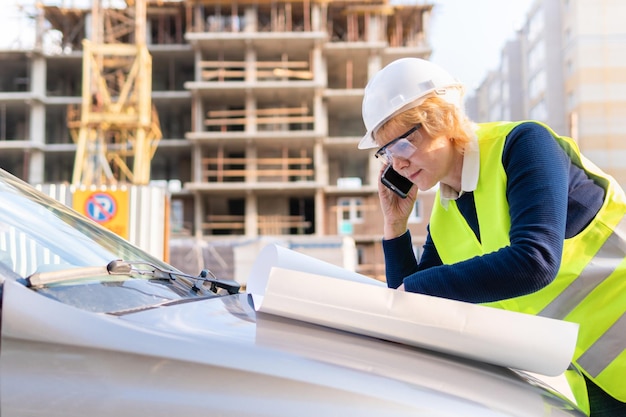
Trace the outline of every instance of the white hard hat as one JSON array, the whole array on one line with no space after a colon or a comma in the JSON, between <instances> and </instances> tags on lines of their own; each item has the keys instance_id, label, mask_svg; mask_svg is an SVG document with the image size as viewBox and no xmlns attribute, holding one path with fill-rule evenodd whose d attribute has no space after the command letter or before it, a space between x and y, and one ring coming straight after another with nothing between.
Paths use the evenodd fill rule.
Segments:
<instances>
[{"instance_id":1,"label":"white hard hat","mask_svg":"<svg viewBox=\"0 0 626 417\"><path fill-rule=\"evenodd\" d=\"M362 105L362 116L367 132L358 145L359 149L373 148L378 146L374 139L373 134L381 125L395 115L410 108L418 106L429 94L434 93L441 96L445 100L454 104L462 109L463 85L442 68L432 62L417 58L403 58L392 62L374 75L368 83L365 89Z\"/></svg>"}]
</instances>

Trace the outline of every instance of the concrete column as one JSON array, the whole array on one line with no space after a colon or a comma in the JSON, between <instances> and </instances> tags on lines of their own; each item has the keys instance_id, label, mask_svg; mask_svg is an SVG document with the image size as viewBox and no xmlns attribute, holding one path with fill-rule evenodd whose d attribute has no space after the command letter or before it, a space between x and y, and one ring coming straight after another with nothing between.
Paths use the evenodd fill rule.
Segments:
<instances>
[{"instance_id":1,"label":"concrete column","mask_svg":"<svg viewBox=\"0 0 626 417\"><path fill-rule=\"evenodd\" d=\"M192 92L192 132L200 132L204 131L205 110L201 96L195 92ZM192 146L191 153L192 174L191 176L192 182L198 183L202 181L202 161L201 163L202 155L201 147L196 141ZM194 54L194 60L196 65L195 72L195 82L201 81L201 69L199 64L202 59L202 55L200 51L196 51ZM193 196L197 206L198 194Z\"/></svg>"},{"instance_id":2,"label":"concrete column","mask_svg":"<svg viewBox=\"0 0 626 417\"><path fill-rule=\"evenodd\" d=\"M323 55L322 50L320 44L314 47L311 53L311 70L314 75L314 80L316 84L327 88L328 83L327 74L327 68L326 61Z\"/></svg>"},{"instance_id":3,"label":"concrete column","mask_svg":"<svg viewBox=\"0 0 626 417\"><path fill-rule=\"evenodd\" d=\"M202 194L195 192L193 201L194 205L194 235L197 239L201 239L203 237L202 224L206 218L204 205L202 199Z\"/></svg>"},{"instance_id":4,"label":"concrete column","mask_svg":"<svg viewBox=\"0 0 626 417\"><path fill-rule=\"evenodd\" d=\"M194 143L191 150L192 154L192 182L198 183L202 182L202 152L201 147L198 143Z\"/></svg>"},{"instance_id":5,"label":"concrete column","mask_svg":"<svg viewBox=\"0 0 626 417\"><path fill-rule=\"evenodd\" d=\"M200 51L195 51L194 55L195 69L195 75L194 80L197 82L202 81L202 68L200 67L200 63L202 60L202 55Z\"/></svg>"},{"instance_id":6,"label":"concrete column","mask_svg":"<svg viewBox=\"0 0 626 417\"><path fill-rule=\"evenodd\" d=\"M244 20L243 25L244 23L243 32L257 32L258 28L257 21L258 19L256 11L256 8L252 7L247 7L244 12Z\"/></svg>"},{"instance_id":7,"label":"concrete column","mask_svg":"<svg viewBox=\"0 0 626 417\"><path fill-rule=\"evenodd\" d=\"M257 132L257 127L256 118L252 116L255 112L257 107L256 103L256 99L251 92L248 92L245 99L246 101L244 105L246 110L245 131L253 134ZM246 45L245 60L246 64L245 69L245 80L249 83L257 83L256 72L256 59L257 59L255 50L249 45Z\"/></svg>"},{"instance_id":8,"label":"concrete column","mask_svg":"<svg viewBox=\"0 0 626 417\"><path fill-rule=\"evenodd\" d=\"M366 34L366 42L377 42L381 40L380 37L381 30L380 25L382 24L380 16L376 15L369 15L369 21L367 26L368 30Z\"/></svg>"},{"instance_id":9,"label":"concrete column","mask_svg":"<svg viewBox=\"0 0 626 417\"><path fill-rule=\"evenodd\" d=\"M328 185L328 174L327 153L324 148L323 144L318 142L314 145L313 152L313 158L315 170L315 180L317 185L314 202L315 210L315 235L325 235L325 223L327 208L326 210L324 187Z\"/></svg>"},{"instance_id":10,"label":"concrete column","mask_svg":"<svg viewBox=\"0 0 626 417\"><path fill-rule=\"evenodd\" d=\"M245 129L246 133L253 133L253 134L257 132L257 127L256 118L254 115L256 111L257 106L256 99L251 92L247 92L245 100L246 100L245 105L246 112L245 125Z\"/></svg>"},{"instance_id":11,"label":"concrete column","mask_svg":"<svg viewBox=\"0 0 626 417\"><path fill-rule=\"evenodd\" d=\"M147 45L151 45L154 43L152 37L152 25L150 20L146 19L144 23L145 27L145 44Z\"/></svg>"},{"instance_id":12,"label":"concrete column","mask_svg":"<svg viewBox=\"0 0 626 417\"><path fill-rule=\"evenodd\" d=\"M325 194L323 188L317 188L315 195L315 199L314 203L315 207L315 231L314 235L319 236L325 235L324 231L325 229L325 220L327 211L325 205Z\"/></svg>"},{"instance_id":13,"label":"concrete column","mask_svg":"<svg viewBox=\"0 0 626 417\"><path fill-rule=\"evenodd\" d=\"M380 169L380 164L373 156L368 159L368 178L366 178L366 185L376 185L377 183L378 174ZM368 80L377 72L382 68L382 57L379 55L374 55L369 57L368 62ZM373 155L374 151L369 151Z\"/></svg>"},{"instance_id":14,"label":"concrete column","mask_svg":"<svg viewBox=\"0 0 626 417\"><path fill-rule=\"evenodd\" d=\"M30 136L30 141L35 145L45 145L45 123L46 113L45 106L39 101L34 101L31 106L30 111L30 120L29 124ZM45 160L43 152L35 146L30 151L30 157L28 163L28 176L27 181L32 184L42 184L45 180Z\"/></svg>"},{"instance_id":15,"label":"concrete column","mask_svg":"<svg viewBox=\"0 0 626 417\"><path fill-rule=\"evenodd\" d=\"M325 18L327 10L327 3L321 4L316 3L311 5L311 30L315 32L316 31L326 31L325 24Z\"/></svg>"},{"instance_id":16,"label":"concrete column","mask_svg":"<svg viewBox=\"0 0 626 417\"><path fill-rule=\"evenodd\" d=\"M194 95L192 104L193 118L192 128L194 132L202 132L204 129L204 106L202 100L199 96ZM192 145L192 182L202 182L202 177L201 173L202 171L202 152L201 147L197 142Z\"/></svg>"},{"instance_id":17,"label":"concrete column","mask_svg":"<svg viewBox=\"0 0 626 417\"><path fill-rule=\"evenodd\" d=\"M376 73L381 69L382 69L382 57L378 54L379 55L374 55L369 57L368 60L368 80L372 78L372 76Z\"/></svg>"},{"instance_id":18,"label":"concrete column","mask_svg":"<svg viewBox=\"0 0 626 417\"><path fill-rule=\"evenodd\" d=\"M256 74L256 53L252 46L248 44L245 51L245 81L251 83L257 81Z\"/></svg>"},{"instance_id":19,"label":"concrete column","mask_svg":"<svg viewBox=\"0 0 626 417\"><path fill-rule=\"evenodd\" d=\"M31 105L29 123L30 141L36 146L31 150L28 171L28 182L35 184L42 184L45 180L45 160L43 151L35 148L44 146L46 141L45 134L46 110L43 101L46 95L46 60L41 54L35 54L31 63L30 83L31 93L34 98Z\"/></svg>"},{"instance_id":20,"label":"concrete column","mask_svg":"<svg viewBox=\"0 0 626 417\"><path fill-rule=\"evenodd\" d=\"M367 181L365 185L372 185L377 186L378 176L381 166L379 161L373 156L376 149L369 151L370 155L368 159L368 176Z\"/></svg>"},{"instance_id":21,"label":"concrete column","mask_svg":"<svg viewBox=\"0 0 626 417\"><path fill-rule=\"evenodd\" d=\"M246 163L245 164L246 173L245 178L245 182L250 183L257 183L258 179L257 178L256 170L257 164L257 149L256 144L252 143L246 147L245 154Z\"/></svg>"},{"instance_id":22,"label":"concrete column","mask_svg":"<svg viewBox=\"0 0 626 417\"><path fill-rule=\"evenodd\" d=\"M251 193L246 194L245 209L245 235L250 237L254 237L258 236L258 211L257 196Z\"/></svg>"},{"instance_id":23,"label":"concrete column","mask_svg":"<svg viewBox=\"0 0 626 417\"><path fill-rule=\"evenodd\" d=\"M327 136L328 134L328 120L327 107L324 102L322 97L323 93L321 89L317 89L314 98L313 108L314 118L314 130L316 134Z\"/></svg>"},{"instance_id":24,"label":"concrete column","mask_svg":"<svg viewBox=\"0 0 626 417\"><path fill-rule=\"evenodd\" d=\"M328 185L328 173L327 154L322 143L316 142L313 147L313 158L315 177L315 181L319 187L323 187Z\"/></svg>"}]
</instances>

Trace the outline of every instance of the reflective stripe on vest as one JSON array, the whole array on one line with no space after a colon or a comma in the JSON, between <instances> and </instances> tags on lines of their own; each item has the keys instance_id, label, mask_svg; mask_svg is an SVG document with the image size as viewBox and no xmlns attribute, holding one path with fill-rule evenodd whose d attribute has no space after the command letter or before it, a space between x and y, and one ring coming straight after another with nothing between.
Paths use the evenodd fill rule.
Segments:
<instances>
[{"instance_id":1,"label":"reflective stripe on vest","mask_svg":"<svg viewBox=\"0 0 626 417\"><path fill-rule=\"evenodd\" d=\"M484 305L575 322L581 325L573 362L598 385L620 401L626 402L626 328L625 312L626 308L626 198L620 185L580 154L576 145L571 139L557 136L549 127L544 125L575 164L585 170L590 177L605 189L606 197L601 209L587 227L577 235L564 241L561 268L552 283L534 293ZM482 123L478 132L480 155L480 177L474 196L481 237L479 242L453 201L445 210L436 198L430 222L430 234L443 262L449 265L511 245L508 238L510 217L506 197L506 176L501 161L506 135L520 123Z\"/></svg>"},{"instance_id":2,"label":"reflective stripe on vest","mask_svg":"<svg viewBox=\"0 0 626 417\"><path fill-rule=\"evenodd\" d=\"M576 280L575 280L552 301L538 313L538 315L552 318L563 319L584 299L600 284L609 276L613 273L618 265L616 259L623 258L626 248L622 247L626 239L626 216L624 216L618 225L593 258L592 262L588 264Z\"/></svg>"},{"instance_id":3,"label":"reflective stripe on vest","mask_svg":"<svg viewBox=\"0 0 626 417\"><path fill-rule=\"evenodd\" d=\"M577 306L611 275L615 272L620 262L615 260L622 259L626 250L625 244L626 240L626 216L624 216L589 264L585 268L576 280L575 280L541 311L537 315L564 320L570 313ZM577 359L577 363L594 379L624 352L625 347L624 336L626 332L626 314L622 314L618 320Z\"/></svg>"},{"instance_id":4,"label":"reflective stripe on vest","mask_svg":"<svg viewBox=\"0 0 626 417\"><path fill-rule=\"evenodd\" d=\"M617 359L619 355L624 353L624 336L626 333L626 315L622 315L617 322L612 325L589 349L578 358L577 363L593 378L597 378L601 372L608 368L611 363ZM625 384L624 378L626 378L626 374L622 374L622 379L621 384Z\"/></svg>"}]
</instances>

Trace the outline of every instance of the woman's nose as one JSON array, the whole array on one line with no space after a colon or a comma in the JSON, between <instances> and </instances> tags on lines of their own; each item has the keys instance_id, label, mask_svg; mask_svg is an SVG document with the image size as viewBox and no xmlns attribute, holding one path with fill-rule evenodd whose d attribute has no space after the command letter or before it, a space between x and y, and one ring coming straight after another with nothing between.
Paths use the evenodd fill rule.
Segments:
<instances>
[{"instance_id":1,"label":"woman's nose","mask_svg":"<svg viewBox=\"0 0 626 417\"><path fill-rule=\"evenodd\" d=\"M410 163L408 159L401 156L393 156L392 159L392 165L394 169L398 172L402 169L407 167Z\"/></svg>"}]
</instances>

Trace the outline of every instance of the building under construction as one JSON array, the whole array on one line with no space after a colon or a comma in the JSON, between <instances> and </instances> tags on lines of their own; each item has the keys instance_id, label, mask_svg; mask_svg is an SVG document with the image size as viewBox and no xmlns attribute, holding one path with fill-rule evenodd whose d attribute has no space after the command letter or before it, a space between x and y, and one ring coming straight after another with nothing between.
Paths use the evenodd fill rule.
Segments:
<instances>
[{"instance_id":1,"label":"building under construction","mask_svg":"<svg viewBox=\"0 0 626 417\"><path fill-rule=\"evenodd\" d=\"M146 175L138 163L139 157L149 156L149 181L166 184L171 195L172 264L195 273L202 264L223 268L222 276L237 276L234 265L247 262L235 253L238 247L274 239L324 259L332 258L322 252L346 255L346 241L353 250L355 271L377 278L384 277L384 262L381 247L382 224L377 192L378 162L369 151L356 150L365 129L361 118L361 103L365 86L371 75L388 63L402 57L429 58L428 25L432 5L421 2L397 5L387 1L274 1L150 0L143 2L145 18L139 27L136 21L139 0L99 5L99 12L137 30L113 32L110 19L103 19L104 31L115 36L114 41L93 31L94 7L80 9L67 0L61 6L41 4L32 18L37 22L39 43L31 50L16 49L0 51L0 166L32 183L76 183L105 175L132 181ZM96 42L132 43L144 39L151 62L148 73L135 72L134 86L149 86L149 104L138 106L141 90L131 101L150 118L140 135L114 134L102 156L109 166L94 177L94 165L84 164L86 129L94 123L123 126L127 116L113 100L127 93L122 84L119 92L105 96L86 90L84 57ZM426 232L421 213L429 213L432 196L422 193L410 225L417 247ZM58 40L54 49L42 47L41 39L53 32ZM108 62L106 57L90 63L104 74ZM199 260L188 260L200 244L205 249ZM98 115L98 106L110 107L105 116ZM141 149L139 135L148 143ZM117 71L106 75L114 80Z\"/></svg>"}]
</instances>

